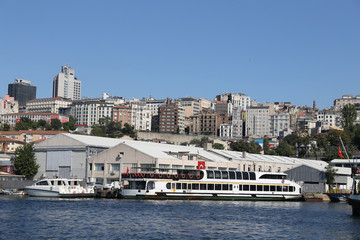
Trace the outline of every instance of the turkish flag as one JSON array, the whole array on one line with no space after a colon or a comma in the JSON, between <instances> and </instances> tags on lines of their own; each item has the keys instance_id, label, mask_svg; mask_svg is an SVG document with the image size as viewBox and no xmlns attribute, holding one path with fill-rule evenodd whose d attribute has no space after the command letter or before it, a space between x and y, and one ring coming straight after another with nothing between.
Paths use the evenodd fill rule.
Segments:
<instances>
[{"instance_id":1,"label":"turkish flag","mask_svg":"<svg viewBox=\"0 0 360 240\"><path fill-rule=\"evenodd\" d=\"M339 157L344 158L343 154L342 153L340 147L340 146L339 144L338 155Z\"/></svg>"},{"instance_id":2,"label":"turkish flag","mask_svg":"<svg viewBox=\"0 0 360 240\"><path fill-rule=\"evenodd\" d=\"M205 161L198 161L198 167L196 168L201 169L205 169Z\"/></svg>"},{"instance_id":3,"label":"turkish flag","mask_svg":"<svg viewBox=\"0 0 360 240\"><path fill-rule=\"evenodd\" d=\"M126 173L129 173L129 168L127 166L127 170Z\"/></svg>"}]
</instances>

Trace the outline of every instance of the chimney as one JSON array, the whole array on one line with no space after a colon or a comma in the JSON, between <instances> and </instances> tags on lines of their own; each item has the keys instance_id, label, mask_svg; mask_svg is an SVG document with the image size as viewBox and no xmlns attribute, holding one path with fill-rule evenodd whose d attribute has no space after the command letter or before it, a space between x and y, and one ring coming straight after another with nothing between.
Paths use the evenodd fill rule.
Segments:
<instances>
[{"instance_id":1,"label":"chimney","mask_svg":"<svg viewBox=\"0 0 360 240\"><path fill-rule=\"evenodd\" d=\"M246 158L246 153L247 152L243 151L243 158Z\"/></svg>"},{"instance_id":2,"label":"chimney","mask_svg":"<svg viewBox=\"0 0 360 240\"><path fill-rule=\"evenodd\" d=\"M206 143L204 143L204 150L208 150L212 149L212 143L208 142Z\"/></svg>"}]
</instances>

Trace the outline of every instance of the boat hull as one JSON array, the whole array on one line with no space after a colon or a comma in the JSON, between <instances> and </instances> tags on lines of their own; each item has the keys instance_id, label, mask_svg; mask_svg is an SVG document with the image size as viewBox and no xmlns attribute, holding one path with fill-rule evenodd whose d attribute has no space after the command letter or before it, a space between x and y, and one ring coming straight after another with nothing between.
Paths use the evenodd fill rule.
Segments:
<instances>
[{"instance_id":1,"label":"boat hull","mask_svg":"<svg viewBox=\"0 0 360 240\"><path fill-rule=\"evenodd\" d=\"M360 195L350 195L348 199L348 203L352 206L353 215L360 216Z\"/></svg>"},{"instance_id":2,"label":"boat hull","mask_svg":"<svg viewBox=\"0 0 360 240\"><path fill-rule=\"evenodd\" d=\"M37 189L25 188L25 191L27 195L34 197L59 197L59 192L56 191L44 190Z\"/></svg>"}]
</instances>

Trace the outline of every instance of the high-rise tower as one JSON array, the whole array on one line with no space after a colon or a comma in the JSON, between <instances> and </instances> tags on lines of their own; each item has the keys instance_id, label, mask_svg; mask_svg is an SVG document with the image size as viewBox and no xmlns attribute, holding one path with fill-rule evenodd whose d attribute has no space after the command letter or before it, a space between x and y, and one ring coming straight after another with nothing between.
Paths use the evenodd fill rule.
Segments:
<instances>
[{"instance_id":1,"label":"high-rise tower","mask_svg":"<svg viewBox=\"0 0 360 240\"><path fill-rule=\"evenodd\" d=\"M81 80L78 80L75 76L75 71L66 64L66 66L62 66L62 68L61 73L54 77L53 82L53 98L58 97L62 97L67 99L76 100L80 100L81 96Z\"/></svg>"},{"instance_id":2,"label":"high-rise tower","mask_svg":"<svg viewBox=\"0 0 360 240\"><path fill-rule=\"evenodd\" d=\"M23 107L25 106L27 101L34 99L36 99L36 86L32 86L30 81L22 79L16 78L18 79L15 79L14 83L8 85L8 94L10 97L14 97L15 100L19 102L19 107Z\"/></svg>"}]
</instances>

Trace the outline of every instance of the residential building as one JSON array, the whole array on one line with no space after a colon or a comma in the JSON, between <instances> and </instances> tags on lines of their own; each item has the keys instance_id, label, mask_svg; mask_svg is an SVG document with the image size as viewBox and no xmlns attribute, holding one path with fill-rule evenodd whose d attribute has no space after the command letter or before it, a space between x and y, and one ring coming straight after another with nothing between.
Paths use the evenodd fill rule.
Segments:
<instances>
[{"instance_id":1,"label":"residential building","mask_svg":"<svg viewBox=\"0 0 360 240\"><path fill-rule=\"evenodd\" d=\"M178 133L183 134L185 131L185 111L183 107L177 102L172 102L171 99L167 99L167 101L165 105L161 105L159 108L159 132L168 133Z\"/></svg>"},{"instance_id":2,"label":"residential building","mask_svg":"<svg viewBox=\"0 0 360 240\"><path fill-rule=\"evenodd\" d=\"M0 98L0 114L17 113L18 113L19 108L18 101L15 100L14 97L10 97L9 95L5 95L5 97L4 98Z\"/></svg>"},{"instance_id":3,"label":"residential building","mask_svg":"<svg viewBox=\"0 0 360 240\"><path fill-rule=\"evenodd\" d=\"M250 97L244 94L240 93L226 93L218 95L217 95L214 100L215 101L220 101L231 102L233 108L239 108L242 110L246 110L250 105Z\"/></svg>"},{"instance_id":4,"label":"residential building","mask_svg":"<svg viewBox=\"0 0 360 240\"><path fill-rule=\"evenodd\" d=\"M6 123L13 127L15 126L17 122L19 122L21 118L29 118L31 121L36 122L40 120L44 120L50 123L52 119L58 119L63 123L68 122L69 120L68 116L64 116L59 114L53 113L11 113L9 114L0 114L0 120L2 123Z\"/></svg>"},{"instance_id":5,"label":"residential building","mask_svg":"<svg viewBox=\"0 0 360 240\"><path fill-rule=\"evenodd\" d=\"M132 109L131 107L126 105L121 105L123 106L114 106L113 109L113 121L120 122L122 123L122 127L123 126L126 124L132 125Z\"/></svg>"},{"instance_id":6,"label":"residential building","mask_svg":"<svg viewBox=\"0 0 360 240\"><path fill-rule=\"evenodd\" d=\"M0 131L0 136L19 141L20 142L29 143L42 141L51 138L60 133L68 133L64 131L55 131L35 130L21 130L19 131Z\"/></svg>"},{"instance_id":7,"label":"residential building","mask_svg":"<svg viewBox=\"0 0 360 240\"><path fill-rule=\"evenodd\" d=\"M352 95L343 95L342 98L334 100L334 106L336 111L341 111L343 107L347 104L360 104L360 95L356 95L354 98Z\"/></svg>"},{"instance_id":8,"label":"residential building","mask_svg":"<svg viewBox=\"0 0 360 240\"><path fill-rule=\"evenodd\" d=\"M17 148L24 145L25 143L25 142L10 138L3 136L0 135L0 151L3 152L14 153Z\"/></svg>"},{"instance_id":9,"label":"residential building","mask_svg":"<svg viewBox=\"0 0 360 240\"><path fill-rule=\"evenodd\" d=\"M215 111L216 112L220 114L227 114L228 116L232 116L233 108L233 106L231 102L227 102L223 100L219 101L214 101L214 105Z\"/></svg>"},{"instance_id":10,"label":"residential building","mask_svg":"<svg viewBox=\"0 0 360 240\"><path fill-rule=\"evenodd\" d=\"M132 103L131 106L131 116L132 118L131 125L133 125L135 130L139 131L151 131L151 124L152 118L151 111L147 106L145 103L137 102L139 103Z\"/></svg>"},{"instance_id":11,"label":"residential building","mask_svg":"<svg viewBox=\"0 0 360 240\"><path fill-rule=\"evenodd\" d=\"M36 86L32 86L30 81L22 79L16 78L14 82L14 83L8 85L8 94L10 97L14 97L14 101L18 101L19 107L25 107L26 104L28 100L36 99Z\"/></svg>"},{"instance_id":12,"label":"residential building","mask_svg":"<svg viewBox=\"0 0 360 240\"><path fill-rule=\"evenodd\" d=\"M183 108L184 108L185 112L185 117L188 118L193 115L195 115L199 114L200 110L200 104L199 99L191 97L184 97L186 98L182 98L178 99L178 100Z\"/></svg>"},{"instance_id":13,"label":"residential building","mask_svg":"<svg viewBox=\"0 0 360 240\"><path fill-rule=\"evenodd\" d=\"M71 68L70 68L67 63L66 66L62 66L61 71L58 75L54 77L53 82L53 98L60 97L73 100L79 100L81 97L81 80L78 80L75 75L75 70Z\"/></svg>"},{"instance_id":14,"label":"residential building","mask_svg":"<svg viewBox=\"0 0 360 240\"><path fill-rule=\"evenodd\" d=\"M234 108L233 112L232 121L232 134L234 138L242 138L244 135L244 126L246 113L245 111L240 109L241 108Z\"/></svg>"},{"instance_id":15,"label":"residential building","mask_svg":"<svg viewBox=\"0 0 360 240\"><path fill-rule=\"evenodd\" d=\"M201 112L204 108L205 109L213 108L213 105L211 100L205 98L200 98L199 100L200 106L200 110Z\"/></svg>"},{"instance_id":16,"label":"residential building","mask_svg":"<svg viewBox=\"0 0 360 240\"><path fill-rule=\"evenodd\" d=\"M342 115L343 114L339 111L337 111L325 109L318 112L317 113L317 117L316 119L317 121L326 123L328 124L324 124L321 126L327 126L327 128L323 128L322 130L329 130L329 127L342 127L341 121Z\"/></svg>"},{"instance_id":17,"label":"residential building","mask_svg":"<svg viewBox=\"0 0 360 240\"><path fill-rule=\"evenodd\" d=\"M166 99L158 100L157 100L153 98L149 98L147 99L143 99L142 101L147 105L151 112L152 116L155 116L159 114L158 111L159 111L159 107L162 105L166 104Z\"/></svg>"},{"instance_id":18,"label":"residential building","mask_svg":"<svg viewBox=\"0 0 360 240\"><path fill-rule=\"evenodd\" d=\"M286 112L277 112L271 115L270 116L270 136L278 138L281 134L282 136L284 135L284 131L287 132L290 127L290 114Z\"/></svg>"},{"instance_id":19,"label":"residential building","mask_svg":"<svg viewBox=\"0 0 360 240\"><path fill-rule=\"evenodd\" d=\"M269 122L270 124L269 118L270 120L269 111L269 107L266 107L260 106L258 107L251 107L247 108L246 113L245 129L245 133L247 136L252 135L256 135L260 137L270 136L270 129Z\"/></svg>"},{"instance_id":20,"label":"residential building","mask_svg":"<svg viewBox=\"0 0 360 240\"><path fill-rule=\"evenodd\" d=\"M64 114L64 109L70 109L70 108L72 104L72 100L65 99L60 97L55 97L57 98L46 98L34 99L27 102L26 107L26 112L29 113L40 113L38 112L47 113L55 113Z\"/></svg>"},{"instance_id":21,"label":"residential building","mask_svg":"<svg viewBox=\"0 0 360 240\"><path fill-rule=\"evenodd\" d=\"M91 126L94 124L98 124L100 118L106 118L113 119L113 108L115 105L115 100L109 99L84 99L80 100L74 100L71 106L70 113L76 120L76 124Z\"/></svg>"},{"instance_id":22,"label":"residential building","mask_svg":"<svg viewBox=\"0 0 360 240\"><path fill-rule=\"evenodd\" d=\"M219 136L222 138L233 138L233 126L230 124L220 124L220 131Z\"/></svg>"},{"instance_id":23,"label":"residential building","mask_svg":"<svg viewBox=\"0 0 360 240\"><path fill-rule=\"evenodd\" d=\"M203 109L198 115L194 115L190 117L191 122L190 125L190 133L200 135L207 135L218 136L219 134L220 125L223 124L227 124L228 122L228 115L226 114L220 114L211 109Z\"/></svg>"}]
</instances>

